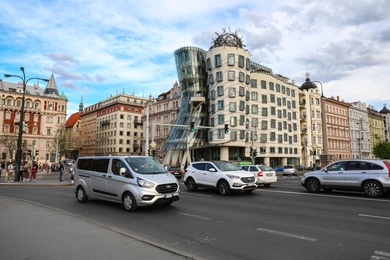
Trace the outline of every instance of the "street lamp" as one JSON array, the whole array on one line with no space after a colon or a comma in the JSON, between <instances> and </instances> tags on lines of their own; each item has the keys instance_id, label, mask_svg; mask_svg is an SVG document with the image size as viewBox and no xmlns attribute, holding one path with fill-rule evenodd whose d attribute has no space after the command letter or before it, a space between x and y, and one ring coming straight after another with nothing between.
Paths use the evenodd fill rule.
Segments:
<instances>
[{"instance_id":1,"label":"street lamp","mask_svg":"<svg viewBox=\"0 0 390 260\"><path fill-rule=\"evenodd\" d=\"M16 162L15 169L15 175L14 180L16 181L20 181L20 170L21 166L22 150L22 145L23 125L24 106L25 100L25 96L26 88L28 81L32 80L33 79L42 80L46 82L50 82L49 81L48 79L43 79L35 77L31 78L30 78L26 80L25 74L24 67L19 67L23 74L23 77L16 75L4 74L4 78L15 77L20 78L23 82L23 89L22 100L20 116L19 129L17 144Z\"/></svg>"}]
</instances>

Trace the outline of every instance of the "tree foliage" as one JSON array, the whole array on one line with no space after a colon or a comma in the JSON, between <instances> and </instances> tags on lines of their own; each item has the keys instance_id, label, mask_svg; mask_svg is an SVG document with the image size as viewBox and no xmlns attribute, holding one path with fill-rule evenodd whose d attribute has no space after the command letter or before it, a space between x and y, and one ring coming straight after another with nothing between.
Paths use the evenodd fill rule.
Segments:
<instances>
[{"instance_id":1,"label":"tree foliage","mask_svg":"<svg viewBox=\"0 0 390 260\"><path fill-rule=\"evenodd\" d=\"M379 143L373 148L373 153L377 158L386 159L390 159L390 143L384 141Z\"/></svg>"}]
</instances>

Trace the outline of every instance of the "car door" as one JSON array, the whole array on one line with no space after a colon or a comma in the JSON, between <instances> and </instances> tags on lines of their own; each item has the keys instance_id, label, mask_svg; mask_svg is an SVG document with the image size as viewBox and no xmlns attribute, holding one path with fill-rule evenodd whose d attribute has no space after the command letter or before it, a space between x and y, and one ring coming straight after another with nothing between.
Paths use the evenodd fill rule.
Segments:
<instances>
[{"instance_id":1,"label":"car door","mask_svg":"<svg viewBox=\"0 0 390 260\"><path fill-rule=\"evenodd\" d=\"M126 164L121 159L117 158L113 158L111 162L111 166L109 171L107 175L107 187L106 194L112 199L117 201L121 201L121 194L123 190L124 185L129 182L126 178L126 177L120 174L120 172L121 168L125 168L126 172L130 173L130 171Z\"/></svg>"},{"instance_id":2,"label":"car door","mask_svg":"<svg viewBox=\"0 0 390 260\"><path fill-rule=\"evenodd\" d=\"M204 185L216 187L216 185L218 177L218 169L211 163L205 163L205 169L202 176L202 180ZM210 171L210 169L215 169L215 171Z\"/></svg>"},{"instance_id":3,"label":"car door","mask_svg":"<svg viewBox=\"0 0 390 260\"><path fill-rule=\"evenodd\" d=\"M370 173L370 167L369 163L362 161L348 161L346 166L346 170L344 174L345 178L345 185L347 189L351 189L354 190L359 189L360 186L363 180L368 178Z\"/></svg>"},{"instance_id":4,"label":"car door","mask_svg":"<svg viewBox=\"0 0 390 260\"><path fill-rule=\"evenodd\" d=\"M332 164L327 167L326 166L327 171L324 171L322 175L322 185L325 185L329 187L336 188L338 187L343 188L345 187L345 181L346 163L345 161L341 161Z\"/></svg>"},{"instance_id":5,"label":"car door","mask_svg":"<svg viewBox=\"0 0 390 260\"><path fill-rule=\"evenodd\" d=\"M91 185L93 194L97 197L106 198L107 196L106 192L107 184L107 175L108 167L110 159L108 158L102 158L100 159L94 159L92 163L92 170L90 171L91 179Z\"/></svg>"}]
</instances>

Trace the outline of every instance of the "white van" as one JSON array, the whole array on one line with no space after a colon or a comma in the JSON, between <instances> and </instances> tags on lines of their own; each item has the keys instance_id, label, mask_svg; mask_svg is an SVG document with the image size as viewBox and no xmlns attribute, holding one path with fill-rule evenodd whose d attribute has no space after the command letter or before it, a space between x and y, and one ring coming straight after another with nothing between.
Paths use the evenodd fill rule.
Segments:
<instances>
[{"instance_id":1,"label":"white van","mask_svg":"<svg viewBox=\"0 0 390 260\"><path fill-rule=\"evenodd\" d=\"M157 162L153 158L144 156L89 156L87 157L79 157L75 165L75 172L74 191L79 202L85 202L90 198L100 199L120 203L125 211L136 211L139 206L149 206L155 204L171 205L175 201L179 200L179 186L176 178Z\"/></svg>"}]
</instances>

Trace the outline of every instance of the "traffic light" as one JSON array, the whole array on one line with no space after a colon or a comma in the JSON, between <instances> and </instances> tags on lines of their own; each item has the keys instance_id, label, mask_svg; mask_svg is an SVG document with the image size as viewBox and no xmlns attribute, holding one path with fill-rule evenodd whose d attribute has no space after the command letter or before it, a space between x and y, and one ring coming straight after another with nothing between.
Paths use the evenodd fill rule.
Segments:
<instances>
[{"instance_id":1,"label":"traffic light","mask_svg":"<svg viewBox=\"0 0 390 260\"><path fill-rule=\"evenodd\" d=\"M229 125L227 124L225 124L225 133L227 134L229 131Z\"/></svg>"},{"instance_id":2,"label":"traffic light","mask_svg":"<svg viewBox=\"0 0 390 260\"><path fill-rule=\"evenodd\" d=\"M156 150L152 150L152 154L154 158L155 157L157 153Z\"/></svg>"},{"instance_id":3,"label":"traffic light","mask_svg":"<svg viewBox=\"0 0 390 260\"><path fill-rule=\"evenodd\" d=\"M39 154L39 150L36 150L35 153L36 156L40 155Z\"/></svg>"},{"instance_id":4,"label":"traffic light","mask_svg":"<svg viewBox=\"0 0 390 260\"><path fill-rule=\"evenodd\" d=\"M29 148L28 150L28 155L31 156L32 156L32 152Z\"/></svg>"},{"instance_id":5,"label":"traffic light","mask_svg":"<svg viewBox=\"0 0 390 260\"><path fill-rule=\"evenodd\" d=\"M257 156L257 149L254 149L253 152L253 158L256 158Z\"/></svg>"},{"instance_id":6,"label":"traffic light","mask_svg":"<svg viewBox=\"0 0 390 260\"><path fill-rule=\"evenodd\" d=\"M150 156L150 150L147 150L147 155Z\"/></svg>"},{"instance_id":7,"label":"traffic light","mask_svg":"<svg viewBox=\"0 0 390 260\"><path fill-rule=\"evenodd\" d=\"M194 130L195 127L194 122L191 122L190 127L190 131L193 132L194 132L195 128Z\"/></svg>"},{"instance_id":8,"label":"traffic light","mask_svg":"<svg viewBox=\"0 0 390 260\"><path fill-rule=\"evenodd\" d=\"M316 150L314 150L313 153L313 157L316 158Z\"/></svg>"}]
</instances>

